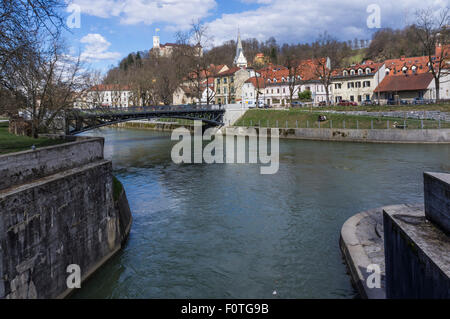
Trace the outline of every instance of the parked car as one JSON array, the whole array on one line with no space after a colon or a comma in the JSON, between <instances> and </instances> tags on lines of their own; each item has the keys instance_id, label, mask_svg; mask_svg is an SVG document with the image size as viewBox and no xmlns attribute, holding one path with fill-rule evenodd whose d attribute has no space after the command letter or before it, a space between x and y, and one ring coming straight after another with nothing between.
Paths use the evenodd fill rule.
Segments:
<instances>
[{"instance_id":1,"label":"parked car","mask_svg":"<svg viewBox=\"0 0 450 319\"><path fill-rule=\"evenodd\" d=\"M321 101L321 103L320 101L318 105L321 106L319 107L326 106L327 105L326 101Z\"/></svg>"},{"instance_id":2,"label":"parked car","mask_svg":"<svg viewBox=\"0 0 450 319\"><path fill-rule=\"evenodd\" d=\"M357 106L357 103L353 101L343 100L342 100L336 105L341 106Z\"/></svg>"},{"instance_id":3,"label":"parked car","mask_svg":"<svg viewBox=\"0 0 450 319\"><path fill-rule=\"evenodd\" d=\"M293 101L292 103L292 107L301 107L305 104L299 101Z\"/></svg>"}]
</instances>

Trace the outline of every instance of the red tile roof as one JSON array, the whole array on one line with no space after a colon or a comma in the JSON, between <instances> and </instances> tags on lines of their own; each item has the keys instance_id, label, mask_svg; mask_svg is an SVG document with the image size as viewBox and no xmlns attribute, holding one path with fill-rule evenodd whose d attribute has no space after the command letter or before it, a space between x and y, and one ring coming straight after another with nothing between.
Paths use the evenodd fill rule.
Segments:
<instances>
[{"instance_id":1,"label":"red tile roof","mask_svg":"<svg viewBox=\"0 0 450 319\"><path fill-rule=\"evenodd\" d=\"M286 83L290 75L289 69L284 66L271 65L263 69L257 71L269 83L276 79L276 83L283 83L283 78ZM320 61L316 59L300 60L297 67L296 75L301 77L301 79L305 81L318 80L317 72L316 71Z\"/></svg>"},{"instance_id":2,"label":"red tile roof","mask_svg":"<svg viewBox=\"0 0 450 319\"><path fill-rule=\"evenodd\" d=\"M389 74L392 75L399 74L403 74L403 67L407 67L406 74L413 74L412 67L415 66L416 68L416 73L425 73L429 72L428 61L429 60L428 56L421 56L419 57L413 57L405 58L407 57L402 57L398 59L390 59L385 61L386 69L389 69Z\"/></svg>"},{"instance_id":3,"label":"red tile roof","mask_svg":"<svg viewBox=\"0 0 450 319\"><path fill-rule=\"evenodd\" d=\"M374 73L378 71L383 65L383 63L376 63L370 60L368 60L363 63L359 64L352 65L344 68L340 68L332 71L334 72L332 72L333 77L338 77L343 76L343 72L346 71L348 72L348 76L358 76L358 70L362 70L363 71L363 75L367 75L366 73L366 69L370 67L370 73ZM355 75L350 75L351 70L355 71Z\"/></svg>"},{"instance_id":4,"label":"red tile roof","mask_svg":"<svg viewBox=\"0 0 450 319\"><path fill-rule=\"evenodd\" d=\"M386 76L383 80L373 92L389 92L412 91L417 91L426 90L430 84L433 79L433 75L430 73L421 73L423 74Z\"/></svg>"},{"instance_id":5,"label":"red tile roof","mask_svg":"<svg viewBox=\"0 0 450 319\"><path fill-rule=\"evenodd\" d=\"M216 77L227 76L233 75L238 71L242 69L238 67L233 67L228 70L217 74Z\"/></svg>"},{"instance_id":6,"label":"red tile roof","mask_svg":"<svg viewBox=\"0 0 450 319\"><path fill-rule=\"evenodd\" d=\"M256 88L264 88L265 86L265 79L261 77L251 77L253 78L249 78L245 83L250 83ZM257 84L258 82L259 86Z\"/></svg>"}]
</instances>

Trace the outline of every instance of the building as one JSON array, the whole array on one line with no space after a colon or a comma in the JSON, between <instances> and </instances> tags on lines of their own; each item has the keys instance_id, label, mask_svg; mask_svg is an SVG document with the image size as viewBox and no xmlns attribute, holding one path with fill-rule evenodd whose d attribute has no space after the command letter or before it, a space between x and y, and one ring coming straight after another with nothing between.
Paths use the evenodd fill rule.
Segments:
<instances>
[{"instance_id":1,"label":"building","mask_svg":"<svg viewBox=\"0 0 450 319\"><path fill-rule=\"evenodd\" d=\"M243 91L243 99L244 105L250 108L255 107L259 105L263 105L265 102L265 79L259 76L257 77L252 77L245 81L242 89ZM259 102L258 104L256 101L257 97Z\"/></svg>"},{"instance_id":2,"label":"building","mask_svg":"<svg viewBox=\"0 0 450 319\"><path fill-rule=\"evenodd\" d=\"M177 88L173 94L173 104L176 105L199 104L197 93L197 89L190 83L186 83L181 85ZM201 84L201 104L205 105L206 104L214 104L215 100L214 82L214 78L208 78L208 85L206 85L206 78Z\"/></svg>"},{"instance_id":3,"label":"building","mask_svg":"<svg viewBox=\"0 0 450 319\"><path fill-rule=\"evenodd\" d=\"M176 105L195 104L199 104L197 91L198 92L197 86L198 84L195 74L192 73L184 79L182 84L174 91L173 96L173 104ZM216 75L223 72L229 70L228 65L217 65L211 64L208 69L201 73L201 88L202 92L201 103L206 105L209 99L209 104L213 104L215 101L215 95L214 80ZM206 87L210 88L207 92Z\"/></svg>"},{"instance_id":4,"label":"building","mask_svg":"<svg viewBox=\"0 0 450 319\"><path fill-rule=\"evenodd\" d=\"M257 53L253 61L253 65L266 65L270 63L270 58L265 56L263 53Z\"/></svg>"},{"instance_id":5,"label":"building","mask_svg":"<svg viewBox=\"0 0 450 319\"><path fill-rule=\"evenodd\" d=\"M340 101L345 100L359 103L370 100L377 100L378 97L374 94L375 88L382 82L386 75L385 63L376 63L372 61L363 62L365 63L353 65L349 67L337 70L334 72L332 80L332 86L334 101L335 103L339 103Z\"/></svg>"},{"instance_id":6,"label":"building","mask_svg":"<svg viewBox=\"0 0 450 319\"><path fill-rule=\"evenodd\" d=\"M243 99L242 93L242 88L245 82L251 77L255 77L255 71L250 68L246 68L234 67L224 72L222 72L216 75L214 83L215 99L215 104L229 104L240 103Z\"/></svg>"},{"instance_id":7,"label":"building","mask_svg":"<svg viewBox=\"0 0 450 319\"><path fill-rule=\"evenodd\" d=\"M160 41L160 37L156 35L154 36L153 37L153 46L151 50L150 49L150 53L154 53L162 57L170 57L172 54L175 48L180 47L180 45L175 43L171 43L161 44ZM203 56L203 49L201 45L196 45L194 48L198 50L198 54L199 56Z\"/></svg>"},{"instance_id":8,"label":"building","mask_svg":"<svg viewBox=\"0 0 450 319\"><path fill-rule=\"evenodd\" d=\"M133 105L132 100L132 93L131 89L127 86L115 84L101 84L92 87L81 97L74 102L74 107L81 108L113 107L114 108L125 108L129 107Z\"/></svg>"},{"instance_id":9,"label":"building","mask_svg":"<svg viewBox=\"0 0 450 319\"><path fill-rule=\"evenodd\" d=\"M392 100L398 102L400 100L411 101L416 98L425 99L435 99L435 84L433 75L429 72L427 73L406 74L386 76L373 92L380 93L382 103Z\"/></svg>"},{"instance_id":10,"label":"building","mask_svg":"<svg viewBox=\"0 0 450 319\"><path fill-rule=\"evenodd\" d=\"M317 104L326 100L326 93L325 86L322 84L315 71L318 66L317 60L309 59L298 61L295 81L290 74L289 69L283 66L270 64L266 67L258 71L264 80L264 85L260 86L265 104L275 106L286 106L290 103L291 89L293 100L299 100L298 93L310 90L312 103ZM257 83L255 78L246 83L245 91L248 95L247 103L251 102L256 103L249 95ZM329 95L331 95L331 88L329 88Z\"/></svg>"}]
</instances>

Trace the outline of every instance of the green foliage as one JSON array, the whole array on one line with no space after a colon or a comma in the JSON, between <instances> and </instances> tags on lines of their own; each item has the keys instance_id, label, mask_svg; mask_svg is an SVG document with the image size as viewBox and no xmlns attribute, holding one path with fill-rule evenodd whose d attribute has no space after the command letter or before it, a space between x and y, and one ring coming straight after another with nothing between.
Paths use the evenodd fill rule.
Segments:
<instances>
[{"instance_id":1,"label":"green foliage","mask_svg":"<svg viewBox=\"0 0 450 319\"><path fill-rule=\"evenodd\" d=\"M260 122L262 127L271 127L275 127L278 120L278 127L286 127L286 120L289 128L294 128L298 125L299 128L305 128L307 127L314 128L319 128L318 119L319 115L326 115L327 121L321 122L320 125L323 128L340 128L355 129L370 129L373 121L373 129L386 129L388 119L391 130L395 122L399 124L403 124L404 118L369 116L362 116L342 114L323 113L320 109L314 108L312 112L304 108L297 108L288 110L273 110L253 109L246 112L235 124L235 126L249 126L251 122L253 126L258 126ZM406 119L407 129L421 129L421 121L413 119ZM424 120L424 127L428 129L437 129L439 124L438 121L430 120ZM441 122L441 128L450 128L450 122Z\"/></svg>"},{"instance_id":2,"label":"green foliage","mask_svg":"<svg viewBox=\"0 0 450 319\"><path fill-rule=\"evenodd\" d=\"M36 139L31 137L25 136L17 136L8 132L8 123L3 121L0 125L0 154L12 153L26 150L30 150L34 144L37 148L55 145L60 144L66 142L62 139L38 138Z\"/></svg>"},{"instance_id":3,"label":"green foliage","mask_svg":"<svg viewBox=\"0 0 450 319\"><path fill-rule=\"evenodd\" d=\"M122 194L123 187L122 183L114 176L113 177L113 197L114 201L117 201L119 199L121 192Z\"/></svg>"},{"instance_id":4,"label":"green foliage","mask_svg":"<svg viewBox=\"0 0 450 319\"><path fill-rule=\"evenodd\" d=\"M300 92L299 91L298 96L301 101L310 101L312 97L312 94L310 90L306 90L302 92Z\"/></svg>"}]
</instances>

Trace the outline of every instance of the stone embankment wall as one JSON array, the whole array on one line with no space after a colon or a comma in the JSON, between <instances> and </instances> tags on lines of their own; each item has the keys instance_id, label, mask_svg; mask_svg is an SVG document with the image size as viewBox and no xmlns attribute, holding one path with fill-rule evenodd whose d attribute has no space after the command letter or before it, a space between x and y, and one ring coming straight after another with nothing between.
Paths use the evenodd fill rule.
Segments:
<instances>
[{"instance_id":1,"label":"stone embankment wall","mask_svg":"<svg viewBox=\"0 0 450 319\"><path fill-rule=\"evenodd\" d=\"M337 141L360 142L387 143L450 143L450 129L435 129L413 130L391 129L356 130L356 129L305 128L293 129L287 129L279 128L279 138L313 140ZM226 127L226 134L239 135L248 135L258 131L258 128L238 127Z\"/></svg>"},{"instance_id":2,"label":"stone embankment wall","mask_svg":"<svg viewBox=\"0 0 450 319\"><path fill-rule=\"evenodd\" d=\"M357 111L339 111L327 110L325 111L319 111L323 113L342 114L352 115L365 116L389 117L400 118L415 119L434 120L438 121L439 120L443 121L450 122L450 113L446 112L434 111L385 111L379 112Z\"/></svg>"},{"instance_id":3,"label":"stone embankment wall","mask_svg":"<svg viewBox=\"0 0 450 319\"><path fill-rule=\"evenodd\" d=\"M124 190L115 202L113 198L112 163L103 159L103 139L78 139L73 142L41 149L0 156L1 173L0 208L0 298L59 298L67 296L71 292L66 283L69 274L66 267L73 264L80 266L83 281L89 276L121 248L129 232L131 224L131 215Z\"/></svg>"},{"instance_id":4,"label":"stone embankment wall","mask_svg":"<svg viewBox=\"0 0 450 319\"><path fill-rule=\"evenodd\" d=\"M425 202L424 209L416 208L404 205L392 206L383 208L384 228L384 239L386 274L386 298L407 298L446 299L450 298L450 174L438 173L424 173L424 184Z\"/></svg>"}]
</instances>

